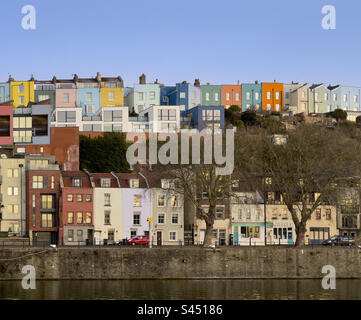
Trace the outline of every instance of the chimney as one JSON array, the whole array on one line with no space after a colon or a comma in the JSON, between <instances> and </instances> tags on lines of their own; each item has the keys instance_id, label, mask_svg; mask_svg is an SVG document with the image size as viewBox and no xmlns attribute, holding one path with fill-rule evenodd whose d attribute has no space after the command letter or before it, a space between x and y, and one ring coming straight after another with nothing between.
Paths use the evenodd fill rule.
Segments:
<instances>
[{"instance_id":1,"label":"chimney","mask_svg":"<svg viewBox=\"0 0 361 320\"><path fill-rule=\"evenodd\" d=\"M274 83L276 83L276 80L274 80Z\"/></svg>"},{"instance_id":2,"label":"chimney","mask_svg":"<svg viewBox=\"0 0 361 320\"><path fill-rule=\"evenodd\" d=\"M237 79L237 85L241 84L240 83L239 79L238 81Z\"/></svg>"},{"instance_id":3,"label":"chimney","mask_svg":"<svg viewBox=\"0 0 361 320\"><path fill-rule=\"evenodd\" d=\"M8 82L14 81L14 80L10 74L9 77Z\"/></svg>"},{"instance_id":4,"label":"chimney","mask_svg":"<svg viewBox=\"0 0 361 320\"><path fill-rule=\"evenodd\" d=\"M146 84L146 77L144 73L139 77L139 84Z\"/></svg>"},{"instance_id":5,"label":"chimney","mask_svg":"<svg viewBox=\"0 0 361 320\"><path fill-rule=\"evenodd\" d=\"M200 80L199 79L195 79L194 84L194 86L199 87L200 87Z\"/></svg>"},{"instance_id":6,"label":"chimney","mask_svg":"<svg viewBox=\"0 0 361 320\"><path fill-rule=\"evenodd\" d=\"M258 80L255 80L255 84L258 84Z\"/></svg>"},{"instance_id":7,"label":"chimney","mask_svg":"<svg viewBox=\"0 0 361 320\"><path fill-rule=\"evenodd\" d=\"M97 72L96 79L100 84L101 81L101 76L99 72Z\"/></svg>"},{"instance_id":8,"label":"chimney","mask_svg":"<svg viewBox=\"0 0 361 320\"><path fill-rule=\"evenodd\" d=\"M187 84L187 81L182 81L181 85L182 84Z\"/></svg>"},{"instance_id":9,"label":"chimney","mask_svg":"<svg viewBox=\"0 0 361 320\"><path fill-rule=\"evenodd\" d=\"M57 80L55 74L52 79L53 84L55 85Z\"/></svg>"},{"instance_id":10,"label":"chimney","mask_svg":"<svg viewBox=\"0 0 361 320\"><path fill-rule=\"evenodd\" d=\"M76 74L74 74L73 80L74 82L78 82L78 75Z\"/></svg>"},{"instance_id":11,"label":"chimney","mask_svg":"<svg viewBox=\"0 0 361 320\"><path fill-rule=\"evenodd\" d=\"M34 81L34 77L32 73L31 76L30 81Z\"/></svg>"},{"instance_id":12,"label":"chimney","mask_svg":"<svg viewBox=\"0 0 361 320\"><path fill-rule=\"evenodd\" d=\"M156 79L154 83L154 84L158 84L158 79Z\"/></svg>"}]
</instances>

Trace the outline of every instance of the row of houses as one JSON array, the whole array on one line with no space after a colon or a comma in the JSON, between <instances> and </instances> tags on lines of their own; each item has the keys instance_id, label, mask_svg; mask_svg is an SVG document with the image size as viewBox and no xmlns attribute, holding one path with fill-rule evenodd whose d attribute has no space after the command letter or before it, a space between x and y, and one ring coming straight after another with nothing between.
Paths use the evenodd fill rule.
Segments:
<instances>
[{"instance_id":1,"label":"row of houses","mask_svg":"<svg viewBox=\"0 0 361 320\"><path fill-rule=\"evenodd\" d=\"M76 245L114 243L140 235L152 235L153 245L203 244L205 235L205 222L199 218L199 212L181 192L174 191L168 187L174 181L151 172L127 173L92 173L85 171L64 171L53 156L29 154L22 155L18 154L12 157L1 156L0 161L0 232L4 232L11 236L28 237L32 243L52 243L62 245ZM236 245L293 244L296 238L295 227L288 209L276 192L271 191L264 195L258 190L252 188L248 182L241 179L234 178L232 182L232 197L217 200L215 223L212 232L212 241L218 245ZM360 226L359 198L349 206L350 199L345 199L343 205L321 204L307 223L306 243L317 244L338 233L354 236ZM197 189L197 197L204 209L208 209L207 193ZM351 207L359 211L350 212Z\"/></svg>"},{"instance_id":2,"label":"row of houses","mask_svg":"<svg viewBox=\"0 0 361 320\"><path fill-rule=\"evenodd\" d=\"M336 109L341 109L347 111L349 120L355 120L361 113L361 87L352 86L299 83L262 82L213 85L208 83L202 85L197 78L193 84L184 81L173 86L168 86L161 84L157 80L152 83L147 83L144 73L139 78L139 83L125 89L122 77L102 77L98 71L95 78L80 78L75 74L72 79L58 79L54 76L52 80L40 81L32 78L28 81L16 81L10 76L8 82L0 82L0 102L13 101L12 106L17 107L46 101L54 108L63 108L68 112L74 111L87 118L99 119L102 107L128 107L128 112L134 112L139 115L145 110L155 106L178 106L181 113L200 106L208 107L219 106L226 108L237 104L243 111L250 110L261 112L276 112L289 111L308 114L330 112Z\"/></svg>"}]
</instances>

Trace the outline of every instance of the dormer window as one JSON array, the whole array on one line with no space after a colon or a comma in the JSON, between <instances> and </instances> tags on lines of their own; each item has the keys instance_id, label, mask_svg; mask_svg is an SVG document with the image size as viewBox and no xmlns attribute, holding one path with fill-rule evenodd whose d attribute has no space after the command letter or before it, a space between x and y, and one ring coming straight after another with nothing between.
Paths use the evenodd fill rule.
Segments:
<instances>
[{"instance_id":1,"label":"dormer window","mask_svg":"<svg viewBox=\"0 0 361 320\"><path fill-rule=\"evenodd\" d=\"M139 179L130 179L129 182L130 187L133 188L139 188Z\"/></svg>"},{"instance_id":2,"label":"dormer window","mask_svg":"<svg viewBox=\"0 0 361 320\"><path fill-rule=\"evenodd\" d=\"M73 178L72 181L72 186L75 187L81 187L81 179L79 178Z\"/></svg>"},{"instance_id":3,"label":"dormer window","mask_svg":"<svg viewBox=\"0 0 361 320\"><path fill-rule=\"evenodd\" d=\"M161 188L164 189L168 189L169 187L169 181L165 179L162 179L161 182Z\"/></svg>"},{"instance_id":4,"label":"dormer window","mask_svg":"<svg viewBox=\"0 0 361 320\"><path fill-rule=\"evenodd\" d=\"M103 178L99 180L101 181L101 187L104 188L109 188L111 185L111 179L109 178Z\"/></svg>"}]
</instances>

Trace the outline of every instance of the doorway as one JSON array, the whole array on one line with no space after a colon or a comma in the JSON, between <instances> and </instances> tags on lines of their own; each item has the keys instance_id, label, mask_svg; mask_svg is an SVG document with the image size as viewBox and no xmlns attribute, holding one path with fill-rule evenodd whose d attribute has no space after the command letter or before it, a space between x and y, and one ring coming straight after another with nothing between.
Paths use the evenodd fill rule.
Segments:
<instances>
[{"instance_id":1,"label":"doorway","mask_svg":"<svg viewBox=\"0 0 361 320\"><path fill-rule=\"evenodd\" d=\"M162 246L162 233L161 231L157 231L157 246Z\"/></svg>"}]
</instances>

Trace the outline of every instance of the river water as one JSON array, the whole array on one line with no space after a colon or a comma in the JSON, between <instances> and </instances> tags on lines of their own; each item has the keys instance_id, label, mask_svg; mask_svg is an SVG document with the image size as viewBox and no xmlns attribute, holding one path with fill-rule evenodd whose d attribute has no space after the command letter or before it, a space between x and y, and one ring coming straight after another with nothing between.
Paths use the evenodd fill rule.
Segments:
<instances>
[{"instance_id":1,"label":"river water","mask_svg":"<svg viewBox=\"0 0 361 320\"><path fill-rule=\"evenodd\" d=\"M361 299L361 280L337 280L335 290L323 290L320 279L312 280L271 280L266 280L105 280L85 280L37 281L35 290L23 290L20 281L0 281L0 300L6 299L59 300L96 299L114 300L132 299L139 300L170 300L174 299L201 300L205 299L214 300L239 300L248 299L252 300L265 299L298 299L306 300L313 299Z\"/></svg>"}]
</instances>

